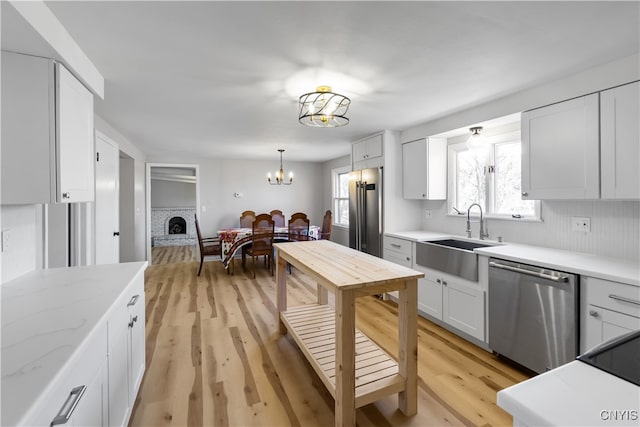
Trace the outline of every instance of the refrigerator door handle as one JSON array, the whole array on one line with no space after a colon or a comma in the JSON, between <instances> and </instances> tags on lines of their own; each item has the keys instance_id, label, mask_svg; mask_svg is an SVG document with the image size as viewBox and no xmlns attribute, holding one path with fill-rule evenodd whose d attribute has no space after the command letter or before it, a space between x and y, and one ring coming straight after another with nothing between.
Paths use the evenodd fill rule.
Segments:
<instances>
[{"instance_id":1,"label":"refrigerator door handle","mask_svg":"<svg viewBox=\"0 0 640 427\"><path fill-rule=\"evenodd\" d=\"M355 220L356 218L355 231L355 237L356 251L361 249L360 241L360 237L361 226L360 222L361 202L360 192L361 190L360 185L360 181L355 182L356 193L355 191L356 207L356 213Z\"/></svg>"},{"instance_id":2,"label":"refrigerator door handle","mask_svg":"<svg viewBox=\"0 0 640 427\"><path fill-rule=\"evenodd\" d=\"M362 204L361 211L361 228L363 237L361 243L361 248L367 248L367 231L366 233L367 227L367 196L366 194L367 182L362 182L361 185Z\"/></svg>"}]
</instances>

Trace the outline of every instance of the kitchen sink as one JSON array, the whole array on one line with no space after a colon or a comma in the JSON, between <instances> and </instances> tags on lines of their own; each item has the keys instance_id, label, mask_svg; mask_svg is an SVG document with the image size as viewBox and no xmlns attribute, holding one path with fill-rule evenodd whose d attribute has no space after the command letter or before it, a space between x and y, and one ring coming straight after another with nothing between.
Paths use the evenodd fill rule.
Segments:
<instances>
[{"instance_id":1,"label":"kitchen sink","mask_svg":"<svg viewBox=\"0 0 640 427\"><path fill-rule=\"evenodd\" d=\"M454 239L446 239L442 240L438 240L427 242L432 244L454 248L463 250L472 251L477 248L480 248L493 246L492 244L480 243L470 241Z\"/></svg>"},{"instance_id":2,"label":"kitchen sink","mask_svg":"<svg viewBox=\"0 0 640 427\"><path fill-rule=\"evenodd\" d=\"M495 244L485 242L481 243L473 241L457 239L444 239L442 240L418 242L416 248L416 264L429 268L437 270L472 281L478 281L478 255L473 252L474 249L494 246Z\"/></svg>"}]
</instances>

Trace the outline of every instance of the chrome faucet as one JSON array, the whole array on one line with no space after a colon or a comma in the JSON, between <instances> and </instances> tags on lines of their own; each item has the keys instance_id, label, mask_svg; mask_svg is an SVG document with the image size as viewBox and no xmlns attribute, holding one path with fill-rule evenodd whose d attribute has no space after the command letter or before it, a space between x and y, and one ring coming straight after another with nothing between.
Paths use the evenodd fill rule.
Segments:
<instances>
[{"instance_id":1,"label":"chrome faucet","mask_svg":"<svg viewBox=\"0 0 640 427\"><path fill-rule=\"evenodd\" d=\"M482 208L478 203L474 203L469 206L467 213L467 218L466 229L467 237L470 238L472 237L471 227L470 212L472 207L476 206L480 209L479 232L479 240L483 240L490 235L485 231L483 215Z\"/></svg>"}]
</instances>

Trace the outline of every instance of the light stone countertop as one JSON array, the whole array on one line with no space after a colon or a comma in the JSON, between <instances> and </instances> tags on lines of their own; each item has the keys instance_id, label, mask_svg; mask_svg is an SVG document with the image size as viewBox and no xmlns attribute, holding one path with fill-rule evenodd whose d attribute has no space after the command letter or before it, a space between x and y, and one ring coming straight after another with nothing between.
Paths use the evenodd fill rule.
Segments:
<instances>
[{"instance_id":1,"label":"light stone countertop","mask_svg":"<svg viewBox=\"0 0 640 427\"><path fill-rule=\"evenodd\" d=\"M479 254L543 267L556 270L634 285L640 287L640 260L631 260L601 256L564 250L504 242L500 243L488 240L483 242L496 245L491 247L477 249L473 251ZM454 235L422 230L413 231L385 233L385 235L415 241L426 241L452 238L477 241L479 240Z\"/></svg>"},{"instance_id":2,"label":"light stone countertop","mask_svg":"<svg viewBox=\"0 0 640 427\"><path fill-rule=\"evenodd\" d=\"M640 387L598 369L580 361L574 361L498 392L497 397L497 404L511 414L514 418L514 424L534 426L548 425L561 426L638 426L640 414Z\"/></svg>"},{"instance_id":3,"label":"light stone countertop","mask_svg":"<svg viewBox=\"0 0 640 427\"><path fill-rule=\"evenodd\" d=\"M133 262L120 264L37 270L1 285L1 353L1 391L2 425L16 425L51 387L58 374L82 344L106 318L114 303L138 274L143 274L148 262Z\"/></svg>"}]
</instances>

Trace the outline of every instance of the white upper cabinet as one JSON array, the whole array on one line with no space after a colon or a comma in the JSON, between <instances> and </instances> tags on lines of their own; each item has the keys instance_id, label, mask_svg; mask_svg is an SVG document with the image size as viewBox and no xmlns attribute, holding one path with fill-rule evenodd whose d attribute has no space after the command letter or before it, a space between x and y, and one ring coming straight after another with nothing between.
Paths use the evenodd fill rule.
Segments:
<instances>
[{"instance_id":1,"label":"white upper cabinet","mask_svg":"<svg viewBox=\"0 0 640 427\"><path fill-rule=\"evenodd\" d=\"M352 148L352 160L353 170L357 170L380 166L383 166L383 134L378 134L353 143Z\"/></svg>"},{"instance_id":2,"label":"white upper cabinet","mask_svg":"<svg viewBox=\"0 0 640 427\"><path fill-rule=\"evenodd\" d=\"M596 93L522 113L522 199L597 199L600 195L599 132L599 94Z\"/></svg>"},{"instance_id":3,"label":"white upper cabinet","mask_svg":"<svg viewBox=\"0 0 640 427\"><path fill-rule=\"evenodd\" d=\"M417 199L440 200L446 199L447 145L446 138L428 138L402 144L403 184L403 198L408 199Z\"/></svg>"},{"instance_id":4,"label":"white upper cabinet","mask_svg":"<svg viewBox=\"0 0 640 427\"><path fill-rule=\"evenodd\" d=\"M64 66L49 59L7 52L2 52L2 204L64 203L92 201L94 197L94 170L93 153L94 149L93 96Z\"/></svg>"},{"instance_id":5,"label":"white upper cabinet","mask_svg":"<svg viewBox=\"0 0 640 427\"><path fill-rule=\"evenodd\" d=\"M640 111L640 81L603 91L600 96L601 108L601 153L602 199L640 199L640 127L639 123Z\"/></svg>"}]
</instances>

